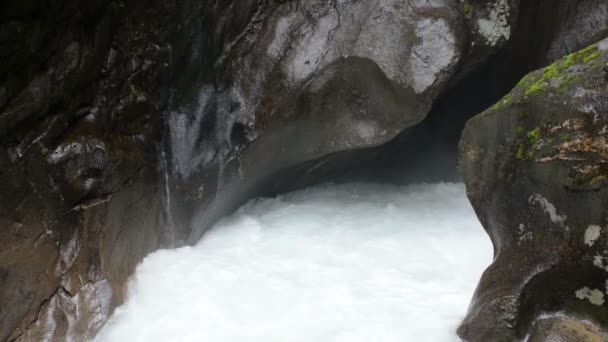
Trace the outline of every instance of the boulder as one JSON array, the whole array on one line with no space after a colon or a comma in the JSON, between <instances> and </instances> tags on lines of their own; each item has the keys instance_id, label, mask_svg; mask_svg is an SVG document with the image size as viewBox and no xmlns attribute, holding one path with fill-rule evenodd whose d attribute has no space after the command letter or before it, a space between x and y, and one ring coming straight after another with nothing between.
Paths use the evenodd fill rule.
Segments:
<instances>
[{"instance_id":1,"label":"boulder","mask_svg":"<svg viewBox=\"0 0 608 342\"><path fill-rule=\"evenodd\" d=\"M479 218L493 242L495 253L494 262L484 273L464 321L457 332L465 341L514 341L532 335L534 340L544 340L541 336L553 336L560 341L594 341L607 339L608 289L608 142L608 39L563 58L543 69L530 73L496 105L467 122L460 144L460 165L467 189L467 194Z\"/></svg>"},{"instance_id":2,"label":"boulder","mask_svg":"<svg viewBox=\"0 0 608 342\"><path fill-rule=\"evenodd\" d=\"M508 42L517 14L517 1L501 0L469 3L452 0L412 1L387 0L371 2L341 1L291 1L269 2L262 6L251 1L228 4L214 0L208 4L208 11L213 14L213 23L206 33L209 38L200 44L213 53L194 84L177 96L169 114L168 158L172 174L171 189L177 227L189 227L191 242L198 240L211 223L249 198L273 186L274 176L280 172L336 153L378 146L390 140L406 128L416 125L425 118L435 100L462 69L481 62Z\"/></svg>"}]
</instances>

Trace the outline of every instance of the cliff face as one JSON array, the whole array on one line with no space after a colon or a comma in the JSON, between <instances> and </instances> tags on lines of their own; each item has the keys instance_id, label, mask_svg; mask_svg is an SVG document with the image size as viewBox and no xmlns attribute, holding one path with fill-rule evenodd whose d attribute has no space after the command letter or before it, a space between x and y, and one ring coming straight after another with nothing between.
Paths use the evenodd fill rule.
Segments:
<instances>
[{"instance_id":1,"label":"cliff face","mask_svg":"<svg viewBox=\"0 0 608 342\"><path fill-rule=\"evenodd\" d=\"M197 240L212 221L249 197L273 186L277 172L308 162L314 163L296 171L298 179L319 166L312 161L335 153L379 145L388 141L404 129L423 120L434 101L460 69L471 67L484 60L508 41L518 8L506 0L466 7L457 1L440 1L386 1L376 2L344 1L295 1L228 4L210 1L206 11L211 19L201 50L214 51L207 68L186 92L179 94L170 110L168 152L171 176L172 207L176 213L176 226L186 229L191 241ZM498 30L484 30L486 21Z\"/></svg>"},{"instance_id":2,"label":"cliff face","mask_svg":"<svg viewBox=\"0 0 608 342\"><path fill-rule=\"evenodd\" d=\"M356 149L380 146L402 131L421 122L441 94L487 63L489 56L509 50L508 57L526 53L526 35L537 37L529 65L558 57L588 44L607 31L607 5L601 1L579 0L557 5L540 0L520 4L517 0L467 1L446 0L322 1L106 1L24 1L0 4L0 195L0 341L83 340L93 335L124 296L123 287L136 264L150 251L197 241L212 222L248 199L280 184L293 185L326 166L340 169L322 157L357 158Z\"/></svg>"},{"instance_id":3,"label":"cliff face","mask_svg":"<svg viewBox=\"0 0 608 342\"><path fill-rule=\"evenodd\" d=\"M461 166L469 198L495 246L495 260L482 278L468 315L458 332L468 341L516 340L530 335L532 341L545 341L550 336L561 341L599 341L608 338L605 329L608 315L606 254L608 245L608 91L608 39L557 61L544 69L529 74L505 97L493 107L468 122L461 141Z\"/></svg>"},{"instance_id":4,"label":"cliff face","mask_svg":"<svg viewBox=\"0 0 608 342\"><path fill-rule=\"evenodd\" d=\"M173 20L164 13L177 13L176 6L168 1L155 2L65 1L60 4L24 1L2 3L0 32L3 58L0 73L0 301L0 340L41 341L84 340L99 328L111 310L122 299L122 286L139 259L162 245L165 227L157 174L158 142L161 136L162 111L166 104L165 88L169 77L170 51L166 45Z\"/></svg>"}]
</instances>

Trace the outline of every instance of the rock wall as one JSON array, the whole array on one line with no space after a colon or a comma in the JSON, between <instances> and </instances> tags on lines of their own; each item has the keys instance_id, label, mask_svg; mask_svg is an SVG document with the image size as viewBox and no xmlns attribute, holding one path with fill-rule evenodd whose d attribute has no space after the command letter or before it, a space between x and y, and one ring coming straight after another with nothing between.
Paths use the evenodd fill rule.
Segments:
<instances>
[{"instance_id":1,"label":"rock wall","mask_svg":"<svg viewBox=\"0 0 608 342\"><path fill-rule=\"evenodd\" d=\"M603 341L607 339L608 295L608 269L605 262L608 243L608 131L608 39L557 61L544 69L529 74L506 96L494 106L467 123L460 146L462 171L467 187L467 193L495 248L495 260L482 278L459 334L467 341L514 341L529 336L531 341L557 340L562 341Z\"/></svg>"},{"instance_id":2,"label":"rock wall","mask_svg":"<svg viewBox=\"0 0 608 342\"><path fill-rule=\"evenodd\" d=\"M158 147L163 127L162 112L167 100L166 84L170 76L170 50L166 47L172 19L164 13L177 13L177 6L171 2L74 1L59 2L3 2L0 6L0 40L2 59L0 76L0 341L53 341L86 340L101 326L113 307L121 301L124 283L138 261L148 253L163 245L165 221L157 172Z\"/></svg>"},{"instance_id":3,"label":"rock wall","mask_svg":"<svg viewBox=\"0 0 608 342\"><path fill-rule=\"evenodd\" d=\"M252 196L274 186L276 174L305 163L315 169L314 161L336 153L380 145L390 140L403 130L423 120L437 96L447 88L450 80L464 68L472 68L507 43L516 18L517 3L503 0L469 5L453 0L423 1L342 1L296 1L225 4L209 1L207 12L213 16L202 50L213 51L214 56L193 88L200 90L179 95L170 109L168 155L172 171L170 189L176 226L190 233L190 242L198 240L211 223ZM500 32L493 35L479 26L491 21ZM309 170L297 168L296 178L305 177ZM235 27L242 27L241 31L230 30Z\"/></svg>"}]
</instances>

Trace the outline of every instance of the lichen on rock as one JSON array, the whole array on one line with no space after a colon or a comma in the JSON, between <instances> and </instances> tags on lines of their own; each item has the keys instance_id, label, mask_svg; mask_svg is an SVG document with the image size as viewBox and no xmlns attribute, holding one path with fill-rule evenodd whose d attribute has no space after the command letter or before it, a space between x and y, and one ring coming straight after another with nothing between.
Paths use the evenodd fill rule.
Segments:
<instances>
[{"instance_id":1,"label":"lichen on rock","mask_svg":"<svg viewBox=\"0 0 608 342\"><path fill-rule=\"evenodd\" d=\"M459 330L460 335L468 341L512 340L521 339L539 329L557 336L575 336L576 332L566 333L559 325L581 318L594 332L589 335L608 337L605 326L608 309L605 298L608 293L605 284L607 277L604 258L608 242L602 228L608 224L605 209L608 205L608 129L608 75L605 67L608 62L608 52L603 47L608 41L602 41L565 57L546 67L528 74L503 100L468 122L462 136L460 164L469 197L482 223L495 244L496 256L493 263L484 274L468 314ZM509 314L512 320L508 321L498 305L502 298L511 298L515 304ZM471 151L484 151L478 158L470 158ZM549 315L553 324L539 324Z\"/></svg>"},{"instance_id":2,"label":"lichen on rock","mask_svg":"<svg viewBox=\"0 0 608 342\"><path fill-rule=\"evenodd\" d=\"M510 15L510 8L507 0L497 0L489 3L490 8L487 17L478 19L477 22L478 32L484 37L487 44L494 47L500 40L507 41L511 35L511 27L508 18Z\"/></svg>"}]
</instances>

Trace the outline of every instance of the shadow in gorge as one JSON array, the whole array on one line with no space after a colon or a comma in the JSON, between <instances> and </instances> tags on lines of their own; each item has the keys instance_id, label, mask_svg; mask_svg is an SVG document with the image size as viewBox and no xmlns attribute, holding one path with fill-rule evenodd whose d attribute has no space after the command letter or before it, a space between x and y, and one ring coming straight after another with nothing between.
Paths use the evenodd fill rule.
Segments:
<instances>
[{"instance_id":1,"label":"shadow in gorge","mask_svg":"<svg viewBox=\"0 0 608 342\"><path fill-rule=\"evenodd\" d=\"M497 102L519 80L497 67L506 56L496 56L491 62L482 66L455 84L437 100L426 119L418 125L405 130L394 139L386 144L363 152L365 158L359 160L353 155L353 165L332 175L331 179L338 182L351 181L365 181L384 182L401 184L408 183L451 181L459 181L458 166L458 144L461 133L467 120Z\"/></svg>"},{"instance_id":2,"label":"shadow in gorge","mask_svg":"<svg viewBox=\"0 0 608 342\"><path fill-rule=\"evenodd\" d=\"M529 66L517 62L517 58L512 53L505 51L454 83L436 102L425 120L415 126L408 128L386 144L371 148L341 152L282 171L265 183L267 195L272 195L305 187L324 182L344 183L349 182L369 182L399 184L448 181L458 181L460 178L458 170L458 141L467 120L494 104L516 84L522 76L530 70Z\"/></svg>"}]
</instances>

